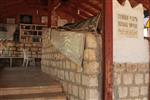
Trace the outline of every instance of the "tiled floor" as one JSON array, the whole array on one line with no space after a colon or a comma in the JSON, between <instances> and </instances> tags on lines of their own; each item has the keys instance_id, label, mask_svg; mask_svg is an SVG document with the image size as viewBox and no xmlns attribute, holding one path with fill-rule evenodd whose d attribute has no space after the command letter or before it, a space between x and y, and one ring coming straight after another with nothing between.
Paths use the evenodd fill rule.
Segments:
<instances>
[{"instance_id":1,"label":"tiled floor","mask_svg":"<svg viewBox=\"0 0 150 100\"><path fill-rule=\"evenodd\" d=\"M49 76L44 73L42 73L40 68L36 67L31 68L33 67L31 67L26 69L22 67L17 67L15 68L1 68L0 71L0 88L11 87L15 87L34 86L32 85L36 86L47 85L55 83L57 83L56 81Z\"/></svg>"},{"instance_id":2,"label":"tiled floor","mask_svg":"<svg viewBox=\"0 0 150 100\"><path fill-rule=\"evenodd\" d=\"M38 67L30 67L26 69L22 67L18 67L12 68L6 67L8 68L1 68L0 71L0 100L66 100L66 98L63 92L63 90L61 84L46 74L42 73L40 68Z\"/></svg>"}]
</instances>

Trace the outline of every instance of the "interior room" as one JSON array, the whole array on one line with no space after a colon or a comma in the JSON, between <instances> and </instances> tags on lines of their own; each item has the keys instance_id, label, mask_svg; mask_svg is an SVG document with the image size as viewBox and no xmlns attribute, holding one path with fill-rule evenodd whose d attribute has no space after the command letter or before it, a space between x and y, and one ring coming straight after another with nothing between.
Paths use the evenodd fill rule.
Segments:
<instances>
[{"instance_id":1,"label":"interior room","mask_svg":"<svg viewBox=\"0 0 150 100\"><path fill-rule=\"evenodd\" d=\"M150 100L150 25L150 0L0 0L0 100Z\"/></svg>"}]
</instances>

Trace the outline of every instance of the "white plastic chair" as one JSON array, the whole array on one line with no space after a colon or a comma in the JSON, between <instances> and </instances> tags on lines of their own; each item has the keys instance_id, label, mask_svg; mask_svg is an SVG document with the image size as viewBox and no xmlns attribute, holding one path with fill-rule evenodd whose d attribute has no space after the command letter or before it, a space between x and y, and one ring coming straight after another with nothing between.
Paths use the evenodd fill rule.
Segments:
<instances>
[{"instance_id":1,"label":"white plastic chair","mask_svg":"<svg viewBox=\"0 0 150 100\"><path fill-rule=\"evenodd\" d=\"M31 62L34 66L35 64L35 58L29 56L27 50L28 49L23 49L23 58L24 56L23 61L23 66L27 68Z\"/></svg>"}]
</instances>

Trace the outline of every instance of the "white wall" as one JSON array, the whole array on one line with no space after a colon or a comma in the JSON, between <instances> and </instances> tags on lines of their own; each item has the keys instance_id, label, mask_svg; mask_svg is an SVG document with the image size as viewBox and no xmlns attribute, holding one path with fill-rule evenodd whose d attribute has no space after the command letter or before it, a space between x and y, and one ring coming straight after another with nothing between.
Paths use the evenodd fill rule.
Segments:
<instances>
[{"instance_id":1,"label":"white wall","mask_svg":"<svg viewBox=\"0 0 150 100\"><path fill-rule=\"evenodd\" d=\"M125 5L123 6L118 3L117 0L114 0L113 3L113 45L114 43L113 52L113 56L114 62L125 63L145 63L149 62L149 52L148 41L144 39L143 30L144 30L143 19L144 21L143 9L142 5L138 5L137 7L133 8L132 9L131 5L130 5L128 0L126 0ZM128 17L131 16L136 18L138 19L134 22L131 21L132 24L133 23L137 24L137 28L132 28L130 27L126 28L118 26L118 22L120 21L118 18L118 14L128 15ZM124 30L128 30L137 31L137 32L138 33L133 35L132 33L124 34L123 34L117 30L119 30L119 28L124 28ZM122 21L126 23L130 23L127 19L127 21Z\"/></svg>"}]
</instances>

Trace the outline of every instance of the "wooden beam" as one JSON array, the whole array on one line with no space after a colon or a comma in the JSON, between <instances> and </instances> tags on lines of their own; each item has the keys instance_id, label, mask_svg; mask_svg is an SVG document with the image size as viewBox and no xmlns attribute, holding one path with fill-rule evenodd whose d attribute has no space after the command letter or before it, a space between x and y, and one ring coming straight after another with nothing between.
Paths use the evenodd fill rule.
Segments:
<instances>
[{"instance_id":1,"label":"wooden beam","mask_svg":"<svg viewBox=\"0 0 150 100\"><path fill-rule=\"evenodd\" d=\"M150 1L150 0L135 0L139 3L142 3L145 8L148 9L149 9Z\"/></svg>"},{"instance_id":2,"label":"wooden beam","mask_svg":"<svg viewBox=\"0 0 150 100\"><path fill-rule=\"evenodd\" d=\"M52 20L51 22L52 18L52 15L53 3L51 0L48 0L48 28L51 28L52 25L51 24Z\"/></svg>"},{"instance_id":3,"label":"wooden beam","mask_svg":"<svg viewBox=\"0 0 150 100\"><path fill-rule=\"evenodd\" d=\"M83 10L82 11L79 7L80 13L80 14L77 14L77 12L76 5L70 3L70 4L67 5L68 8L69 6L72 11L73 12L78 16L81 14L82 16L87 17L91 17L91 14L88 13Z\"/></svg>"},{"instance_id":4,"label":"wooden beam","mask_svg":"<svg viewBox=\"0 0 150 100\"><path fill-rule=\"evenodd\" d=\"M74 11L70 8L69 7L67 8L63 6L62 5L60 10L69 15L73 17L73 19L74 17L76 21L78 21L84 19L86 17L81 16L76 13L74 13Z\"/></svg>"},{"instance_id":5,"label":"wooden beam","mask_svg":"<svg viewBox=\"0 0 150 100\"><path fill-rule=\"evenodd\" d=\"M5 16L6 13L6 15L11 14L15 12L18 12L22 10L27 8L27 5L23 4L19 4L21 5L17 5L15 6L9 7L0 11L0 13L4 14L1 16Z\"/></svg>"},{"instance_id":6,"label":"wooden beam","mask_svg":"<svg viewBox=\"0 0 150 100\"><path fill-rule=\"evenodd\" d=\"M14 3L16 4L11 4L3 6L0 7L1 14L2 13L6 11L10 12L10 10L14 10L12 9L22 5L25 5L25 3L19 2Z\"/></svg>"},{"instance_id":7,"label":"wooden beam","mask_svg":"<svg viewBox=\"0 0 150 100\"><path fill-rule=\"evenodd\" d=\"M27 5L23 3L23 4L18 5L7 8L2 11L0 11L0 14L1 12L3 17L11 15L16 15L14 14L18 15L16 14L21 13L25 11L31 11L38 10L36 9L41 10L47 12L48 12L48 11L47 7L38 5L33 6L35 5ZM31 10L31 9L32 9L33 10ZM8 14L8 12L9 12L9 13Z\"/></svg>"},{"instance_id":8,"label":"wooden beam","mask_svg":"<svg viewBox=\"0 0 150 100\"><path fill-rule=\"evenodd\" d=\"M0 9L1 7L5 8L17 5L23 3L24 0L14 0L10 1L4 1L4 2L0 4ZM4 0L2 0L2 1L3 1Z\"/></svg>"},{"instance_id":9,"label":"wooden beam","mask_svg":"<svg viewBox=\"0 0 150 100\"><path fill-rule=\"evenodd\" d=\"M99 10L102 9L102 5L101 2L100 2L96 4L92 3L92 1L82 0L81 1L82 3L80 4L86 4L90 6L95 9ZM102 0L98 0L100 1Z\"/></svg>"},{"instance_id":10,"label":"wooden beam","mask_svg":"<svg viewBox=\"0 0 150 100\"><path fill-rule=\"evenodd\" d=\"M91 15L93 16L99 14L97 13L99 9L93 9L93 8L91 8L92 7L87 5L87 4L84 3L84 4L80 0L81 3L80 4L76 4L76 2L75 1L72 1L70 2L70 5L72 5L76 10L80 10L82 14L82 11L86 16L91 16ZM86 4L87 6L85 6ZM76 13L78 12L76 11ZM88 7L87 7L88 6Z\"/></svg>"},{"instance_id":11,"label":"wooden beam","mask_svg":"<svg viewBox=\"0 0 150 100\"><path fill-rule=\"evenodd\" d=\"M97 7L97 10L96 8L92 6L87 4L84 2L85 3L81 3L81 7L82 5L83 9L86 9L87 11L87 9L91 12L95 13L100 12L98 11L102 8ZM90 8L90 9L89 10L89 8Z\"/></svg>"},{"instance_id":12,"label":"wooden beam","mask_svg":"<svg viewBox=\"0 0 150 100\"><path fill-rule=\"evenodd\" d=\"M103 94L104 92L103 97L104 95L103 100L112 100L112 95L113 79L112 81L113 73L112 75L113 71L113 10L112 6L113 0L102 0L103 8L103 16L104 26L103 33L104 31L103 38L103 49L104 47L103 52L104 66L103 70L104 68L104 73L103 71L104 75L103 74L104 78L104 82L103 85L104 87L103 92Z\"/></svg>"}]
</instances>

